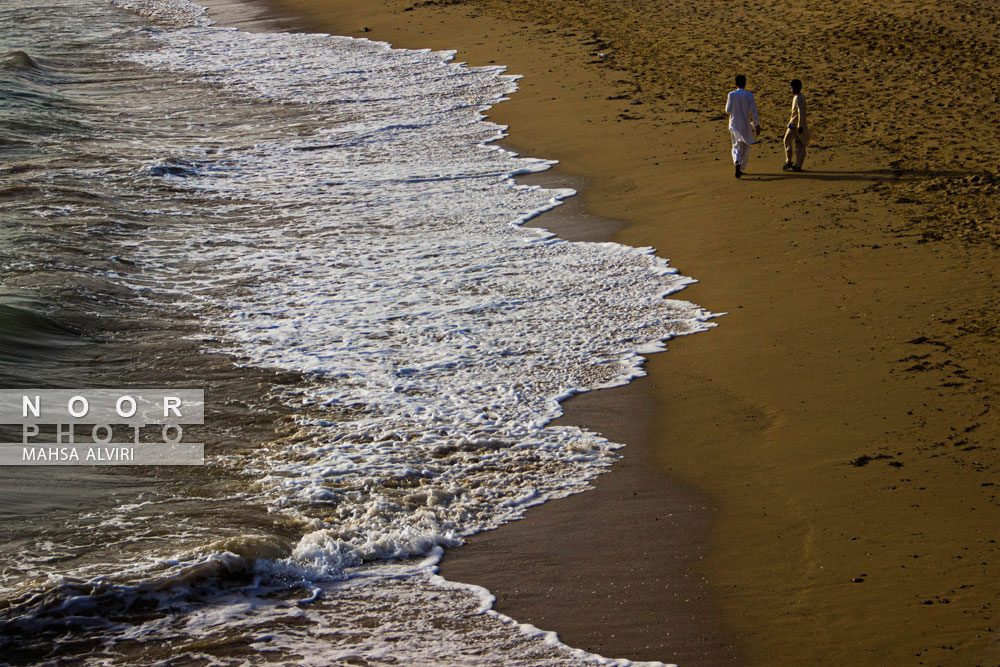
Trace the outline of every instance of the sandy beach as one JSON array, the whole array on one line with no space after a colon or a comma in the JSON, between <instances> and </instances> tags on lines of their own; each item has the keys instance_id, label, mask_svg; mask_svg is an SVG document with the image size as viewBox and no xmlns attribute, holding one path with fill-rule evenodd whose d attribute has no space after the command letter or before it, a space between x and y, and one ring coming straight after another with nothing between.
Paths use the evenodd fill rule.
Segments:
<instances>
[{"instance_id":1,"label":"sandy beach","mask_svg":"<svg viewBox=\"0 0 1000 667\"><path fill-rule=\"evenodd\" d=\"M268 0L270 9L300 28L378 39L407 48L458 49L457 59L475 65L502 64L523 77L518 92L489 115L511 129L507 145L525 155L561 161L541 182L570 183L582 191L571 204L536 221L563 234L652 247L699 283L678 295L721 315L714 330L677 340L648 361L649 376L622 389L582 395L567 402L565 418L627 443L623 461L588 492L535 509L526 519L482 535L447 555L442 574L486 586L497 595L496 610L557 633L566 642L607 656L698 665L1000 665L997 625L1000 519L997 399L1000 302L996 294L1000 144L992 140L1000 96L995 55L1000 8L952 2L749 3L556 0ZM743 72L757 95L763 129L743 179L734 179L723 106L734 74ZM802 173L782 172L782 142L792 77L803 80L814 138Z\"/></svg>"}]
</instances>

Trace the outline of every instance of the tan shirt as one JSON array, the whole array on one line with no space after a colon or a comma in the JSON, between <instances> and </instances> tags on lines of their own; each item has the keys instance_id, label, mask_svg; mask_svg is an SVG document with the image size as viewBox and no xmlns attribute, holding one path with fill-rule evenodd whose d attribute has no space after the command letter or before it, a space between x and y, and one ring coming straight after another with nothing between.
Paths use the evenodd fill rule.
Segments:
<instances>
[{"instance_id":1,"label":"tan shirt","mask_svg":"<svg viewBox=\"0 0 1000 667\"><path fill-rule=\"evenodd\" d=\"M787 127L794 129L800 129L804 131L807 129L805 99L803 94L799 93L793 96L791 111L791 115Z\"/></svg>"}]
</instances>

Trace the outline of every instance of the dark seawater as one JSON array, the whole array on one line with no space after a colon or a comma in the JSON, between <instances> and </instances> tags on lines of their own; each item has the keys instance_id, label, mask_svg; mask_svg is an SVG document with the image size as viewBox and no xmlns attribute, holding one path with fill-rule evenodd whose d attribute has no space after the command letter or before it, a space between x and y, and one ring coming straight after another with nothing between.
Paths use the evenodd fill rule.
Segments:
<instances>
[{"instance_id":1,"label":"dark seawater","mask_svg":"<svg viewBox=\"0 0 1000 667\"><path fill-rule=\"evenodd\" d=\"M503 130L482 120L482 111L516 89L499 68L466 68L450 63L450 54L396 50L366 40L230 30L211 25L197 5L178 0L4 0L0 16L0 388L203 388L207 419L184 438L206 443L205 467L0 467L0 663L125 665L362 664L622 664L567 647L550 634L493 613L488 591L443 580L434 571L442 549L457 546L465 536L517 518L532 505L580 491L615 459L615 445L578 428L546 426L559 412L558 401L575 392L619 384L641 374L641 354L658 351L666 338L703 329L709 315L691 304L663 298L689 283L646 249L566 242L519 225L572 193L515 185L512 175L543 170L552 163L514 156L491 145ZM20 441L19 427L6 426L0 441Z\"/></svg>"}]
</instances>

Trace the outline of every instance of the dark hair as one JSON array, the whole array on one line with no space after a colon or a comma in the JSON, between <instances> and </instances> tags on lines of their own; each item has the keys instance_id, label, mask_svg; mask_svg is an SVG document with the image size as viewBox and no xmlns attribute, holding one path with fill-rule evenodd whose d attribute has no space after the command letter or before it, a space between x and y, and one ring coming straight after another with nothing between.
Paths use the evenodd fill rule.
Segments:
<instances>
[{"instance_id":1,"label":"dark hair","mask_svg":"<svg viewBox=\"0 0 1000 667\"><path fill-rule=\"evenodd\" d=\"M802 86L802 82L797 79L793 79L790 83L793 93L800 93Z\"/></svg>"},{"instance_id":2,"label":"dark hair","mask_svg":"<svg viewBox=\"0 0 1000 667\"><path fill-rule=\"evenodd\" d=\"M744 88L746 84L746 79L745 75L740 74L735 76L735 84L740 88Z\"/></svg>"}]
</instances>

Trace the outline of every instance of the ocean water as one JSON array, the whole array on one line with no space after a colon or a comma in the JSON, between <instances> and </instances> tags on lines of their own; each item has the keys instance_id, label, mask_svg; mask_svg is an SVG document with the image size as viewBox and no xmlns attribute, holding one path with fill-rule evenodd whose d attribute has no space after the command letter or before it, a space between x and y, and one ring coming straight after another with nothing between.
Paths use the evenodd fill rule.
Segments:
<instances>
[{"instance_id":1,"label":"ocean water","mask_svg":"<svg viewBox=\"0 0 1000 667\"><path fill-rule=\"evenodd\" d=\"M465 537L518 518L533 505L582 491L618 457L617 445L581 428L549 425L572 393L619 385L641 374L642 355L662 350L667 339L709 327L710 313L668 296L691 283L646 248L566 241L524 223L574 193L516 184L514 176L548 169L552 161L517 156L495 145L505 129L485 121L482 112L516 91L516 80L498 67L474 68L452 62L453 53L393 49L387 44L343 37L236 30L213 24L200 6L181 0L6 0L0 6L0 383L4 388L161 386L205 389L206 424L194 434L206 443L205 467L0 468L0 660L14 664L161 665L346 664L361 665L630 664L567 647L552 634L493 612L489 591L440 578L434 569L444 549L459 547Z\"/></svg>"}]
</instances>

